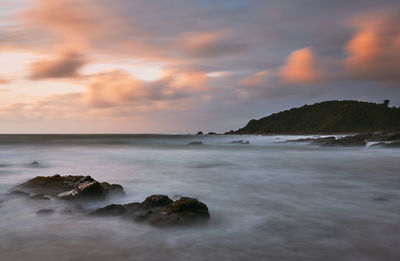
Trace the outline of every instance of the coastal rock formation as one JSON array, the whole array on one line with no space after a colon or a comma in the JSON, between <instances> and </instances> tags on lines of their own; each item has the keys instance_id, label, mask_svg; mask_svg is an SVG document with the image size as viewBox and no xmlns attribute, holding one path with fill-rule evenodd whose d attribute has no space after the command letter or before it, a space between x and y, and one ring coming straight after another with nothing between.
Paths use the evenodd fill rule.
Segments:
<instances>
[{"instance_id":1,"label":"coastal rock formation","mask_svg":"<svg viewBox=\"0 0 400 261\"><path fill-rule=\"evenodd\" d=\"M137 202L123 205L119 205L113 204L96 210L89 215L102 216L116 216L131 219L137 222L146 222L151 225L156 226L167 226L191 224L196 222L208 220L210 216L209 214L208 207L203 203L194 198L186 197L181 197L179 200L173 201L166 195L152 195L147 198L141 203Z\"/></svg>"},{"instance_id":2,"label":"coastal rock formation","mask_svg":"<svg viewBox=\"0 0 400 261\"><path fill-rule=\"evenodd\" d=\"M124 194L122 186L105 182L100 183L89 176L65 176L56 175L47 177L40 176L36 177L26 182L15 187L11 193L15 194L32 193L38 195L30 197L36 199L46 199L45 195L67 200L100 200L104 199L108 196L117 194L118 195Z\"/></svg>"},{"instance_id":3,"label":"coastal rock formation","mask_svg":"<svg viewBox=\"0 0 400 261\"><path fill-rule=\"evenodd\" d=\"M310 143L314 145L331 146L366 146L367 142L379 142L371 146L373 147L377 147L396 148L400 147L400 132L376 132L372 133L366 133L347 136L337 139L335 137L313 138L300 139L296 140L291 140L287 142L305 142Z\"/></svg>"}]
</instances>

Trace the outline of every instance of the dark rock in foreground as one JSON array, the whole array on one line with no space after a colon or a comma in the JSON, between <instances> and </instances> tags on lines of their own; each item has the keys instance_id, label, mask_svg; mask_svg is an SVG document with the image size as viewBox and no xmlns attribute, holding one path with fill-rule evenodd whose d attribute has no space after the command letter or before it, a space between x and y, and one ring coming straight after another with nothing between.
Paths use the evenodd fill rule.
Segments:
<instances>
[{"instance_id":1,"label":"dark rock in foreground","mask_svg":"<svg viewBox=\"0 0 400 261\"><path fill-rule=\"evenodd\" d=\"M55 175L47 177L40 176L36 177L22 184L18 185L12 193L29 193L40 194L33 197L33 199L46 199L45 195L60 198L58 199L75 200L101 200L106 198L107 196L115 194L123 194L124 192L122 186L115 184L110 184L106 182L100 183L89 176L65 176Z\"/></svg>"},{"instance_id":2,"label":"dark rock in foreground","mask_svg":"<svg viewBox=\"0 0 400 261\"><path fill-rule=\"evenodd\" d=\"M117 216L132 219L137 222L146 222L154 226L169 226L190 224L202 221L208 220L210 216L209 214L208 207L203 203L194 198L186 197L182 197L176 201L172 201L167 195L152 195L147 198L142 203L137 202L123 205L119 205L113 204L96 210L89 215L104 216Z\"/></svg>"}]
</instances>

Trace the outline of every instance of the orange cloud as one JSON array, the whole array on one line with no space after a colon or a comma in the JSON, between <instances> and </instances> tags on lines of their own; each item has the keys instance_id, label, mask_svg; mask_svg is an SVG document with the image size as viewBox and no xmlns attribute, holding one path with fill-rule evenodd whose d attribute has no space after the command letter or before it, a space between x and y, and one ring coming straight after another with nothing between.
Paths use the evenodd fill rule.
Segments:
<instances>
[{"instance_id":1,"label":"orange cloud","mask_svg":"<svg viewBox=\"0 0 400 261\"><path fill-rule=\"evenodd\" d=\"M191 55L201 57L218 57L241 52L245 47L244 45L239 43L230 41L229 38L229 34L226 32L196 32L188 34L184 34L180 41L182 41L183 49Z\"/></svg>"},{"instance_id":2,"label":"orange cloud","mask_svg":"<svg viewBox=\"0 0 400 261\"><path fill-rule=\"evenodd\" d=\"M357 23L358 31L348 43L346 49L349 55L344 61L344 63L350 77L369 80L380 80L387 81L400 80L400 20L399 16L394 16L380 15L378 16L364 17Z\"/></svg>"},{"instance_id":3,"label":"orange cloud","mask_svg":"<svg viewBox=\"0 0 400 261\"><path fill-rule=\"evenodd\" d=\"M42 61L31 64L31 70L32 72L30 78L35 80L49 78L59 78L72 77L77 76L78 70L84 65L86 61L84 57L78 53L69 51L62 54L54 60Z\"/></svg>"},{"instance_id":4,"label":"orange cloud","mask_svg":"<svg viewBox=\"0 0 400 261\"><path fill-rule=\"evenodd\" d=\"M315 82L320 79L321 75L320 71L317 70L315 65L316 63L316 59L310 47L300 49L292 52L286 60L285 64L280 70L280 75L282 79L286 82L293 83L311 83Z\"/></svg>"},{"instance_id":5,"label":"orange cloud","mask_svg":"<svg viewBox=\"0 0 400 261\"><path fill-rule=\"evenodd\" d=\"M251 87L258 86L265 84L266 84L270 77L270 72L266 70L264 70L256 73L248 77L244 78L241 82L242 85L245 86Z\"/></svg>"},{"instance_id":6,"label":"orange cloud","mask_svg":"<svg viewBox=\"0 0 400 261\"><path fill-rule=\"evenodd\" d=\"M150 82L139 80L127 73L122 71L117 70L107 73L99 74L93 77L87 87L87 91L83 95L83 101L90 106L95 107L101 107L124 106L128 105L133 106L141 106L151 104L156 106L163 103L167 100L180 100L188 97L203 90L198 87L204 80L199 73L191 72L177 76L168 74L158 80Z\"/></svg>"},{"instance_id":7,"label":"orange cloud","mask_svg":"<svg viewBox=\"0 0 400 261\"><path fill-rule=\"evenodd\" d=\"M1 77L0 78L0 85L3 84L8 84L12 82L8 79Z\"/></svg>"}]
</instances>

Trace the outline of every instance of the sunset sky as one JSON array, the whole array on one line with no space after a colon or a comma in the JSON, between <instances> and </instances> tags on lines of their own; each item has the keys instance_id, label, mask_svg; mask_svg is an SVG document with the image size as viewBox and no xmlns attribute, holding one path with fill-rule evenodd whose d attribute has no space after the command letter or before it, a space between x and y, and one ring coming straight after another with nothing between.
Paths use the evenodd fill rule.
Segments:
<instances>
[{"instance_id":1,"label":"sunset sky","mask_svg":"<svg viewBox=\"0 0 400 261\"><path fill-rule=\"evenodd\" d=\"M400 106L400 6L398 0L341 0L331 1L309 0L75 0L0 0L0 133L192 133L200 130L222 132L240 128L252 118L259 118L280 110L331 99L353 99L376 102L390 99L392 106Z\"/></svg>"}]
</instances>

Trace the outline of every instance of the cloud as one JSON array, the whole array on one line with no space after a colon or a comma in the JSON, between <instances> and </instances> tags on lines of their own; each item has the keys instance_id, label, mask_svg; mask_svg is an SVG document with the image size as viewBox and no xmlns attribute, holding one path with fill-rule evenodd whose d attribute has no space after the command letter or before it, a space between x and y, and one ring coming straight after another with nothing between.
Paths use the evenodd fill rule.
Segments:
<instances>
[{"instance_id":1,"label":"cloud","mask_svg":"<svg viewBox=\"0 0 400 261\"><path fill-rule=\"evenodd\" d=\"M292 83L313 83L317 81L321 78L321 72L316 69L316 59L311 48L307 46L306 48L300 49L292 52L286 60L285 65L280 69L280 73L281 77L285 82Z\"/></svg>"},{"instance_id":2,"label":"cloud","mask_svg":"<svg viewBox=\"0 0 400 261\"><path fill-rule=\"evenodd\" d=\"M240 43L237 41L232 41L227 33L223 32L193 32L184 34L181 40L183 49L189 54L193 56L205 58L212 58L225 56L240 53L245 49L245 45Z\"/></svg>"},{"instance_id":3,"label":"cloud","mask_svg":"<svg viewBox=\"0 0 400 261\"><path fill-rule=\"evenodd\" d=\"M254 74L241 80L241 85L251 87L257 86L264 85L267 83L271 76L271 72L267 70L263 70L265 71L261 71Z\"/></svg>"},{"instance_id":4,"label":"cloud","mask_svg":"<svg viewBox=\"0 0 400 261\"><path fill-rule=\"evenodd\" d=\"M174 102L170 102L172 106L177 100L181 100L193 95L200 93L205 90L201 86L205 85L204 73L198 72L190 72L175 74L170 72L165 74L161 79L154 81L142 81L123 71L119 70L114 71L93 76L90 82L87 86L87 90L83 95L83 99L85 103L92 107L135 106L140 106L146 104L160 105L162 102L165 106L165 101L173 100Z\"/></svg>"},{"instance_id":5,"label":"cloud","mask_svg":"<svg viewBox=\"0 0 400 261\"><path fill-rule=\"evenodd\" d=\"M0 76L0 85L4 84L8 84L11 83L11 80L4 78Z\"/></svg>"},{"instance_id":6,"label":"cloud","mask_svg":"<svg viewBox=\"0 0 400 261\"><path fill-rule=\"evenodd\" d=\"M358 30L346 46L346 50L349 55L344 61L348 76L351 78L366 80L391 81L400 81L400 12L395 15L374 15L364 16L356 22Z\"/></svg>"},{"instance_id":7,"label":"cloud","mask_svg":"<svg viewBox=\"0 0 400 261\"><path fill-rule=\"evenodd\" d=\"M86 60L84 56L78 53L72 51L68 51L58 56L56 59L52 60L42 61L31 64L31 74L30 79L37 80L49 78L59 78L74 77L78 75L78 70L85 64Z\"/></svg>"}]
</instances>

